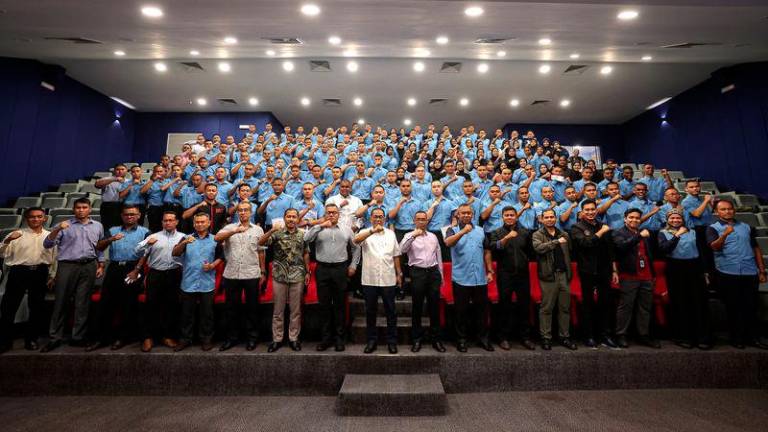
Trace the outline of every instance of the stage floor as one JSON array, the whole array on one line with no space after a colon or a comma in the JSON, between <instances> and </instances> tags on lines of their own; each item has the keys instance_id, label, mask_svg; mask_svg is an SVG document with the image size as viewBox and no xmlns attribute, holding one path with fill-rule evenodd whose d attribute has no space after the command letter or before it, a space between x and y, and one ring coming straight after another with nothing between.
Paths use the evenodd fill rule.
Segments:
<instances>
[{"instance_id":1,"label":"stage floor","mask_svg":"<svg viewBox=\"0 0 768 432\"><path fill-rule=\"evenodd\" d=\"M768 392L761 390L698 390L560 391L552 392L468 393L448 396L449 412L443 417L338 417L334 414L335 397L42 397L0 398L0 422L4 431L56 432L121 431L223 431L364 431L369 432L388 431L430 432L455 431L607 431L636 432L658 431L725 432L764 431L768 420Z\"/></svg>"}]
</instances>

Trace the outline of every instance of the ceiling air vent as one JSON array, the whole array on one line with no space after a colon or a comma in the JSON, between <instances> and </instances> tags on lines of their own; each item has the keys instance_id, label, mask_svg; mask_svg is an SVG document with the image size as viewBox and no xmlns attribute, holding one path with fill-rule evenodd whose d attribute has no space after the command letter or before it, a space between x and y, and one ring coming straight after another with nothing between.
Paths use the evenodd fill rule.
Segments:
<instances>
[{"instance_id":1,"label":"ceiling air vent","mask_svg":"<svg viewBox=\"0 0 768 432\"><path fill-rule=\"evenodd\" d=\"M231 98L220 98L218 99L217 99L220 104L224 106L231 105L237 105L237 101L235 99Z\"/></svg>"},{"instance_id":2,"label":"ceiling air vent","mask_svg":"<svg viewBox=\"0 0 768 432\"><path fill-rule=\"evenodd\" d=\"M660 48L692 48L702 46L718 46L723 44L714 42L687 42L662 46Z\"/></svg>"},{"instance_id":3,"label":"ceiling air vent","mask_svg":"<svg viewBox=\"0 0 768 432\"><path fill-rule=\"evenodd\" d=\"M313 72L330 72L331 70L330 64L328 61L320 60L310 60L309 65L310 63L310 71Z\"/></svg>"},{"instance_id":4,"label":"ceiling air vent","mask_svg":"<svg viewBox=\"0 0 768 432\"><path fill-rule=\"evenodd\" d=\"M77 37L44 37L45 40L58 41L71 42L77 44L102 44L102 42L97 40L87 38Z\"/></svg>"},{"instance_id":5,"label":"ceiling air vent","mask_svg":"<svg viewBox=\"0 0 768 432\"><path fill-rule=\"evenodd\" d=\"M267 38L262 38L273 44L284 45L299 45L303 44L303 41L297 38L289 37L269 37Z\"/></svg>"},{"instance_id":6,"label":"ceiling air vent","mask_svg":"<svg viewBox=\"0 0 768 432\"><path fill-rule=\"evenodd\" d=\"M428 101L430 106L442 106L447 104L447 99L445 98L433 98Z\"/></svg>"},{"instance_id":7,"label":"ceiling air vent","mask_svg":"<svg viewBox=\"0 0 768 432\"><path fill-rule=\"evenodd\" d=\"M184 70L187 72L204 71L204 69L199 63L195 62L180 62L181 65L184 66Z\"/></svg>"},{"instance_id":8,"label":"ceiling air vent","mask_svg":"<svg viewBox=\"0 0 768 432\"><path fill-rule=\"evenodd\" d=\"M329 98L325 99L322 99L322 102L323 106L336 107L341 106L341 99L337 98Z\"/></svg>"},{"instance_id":9,"label":"ceiling air vent","mask_svg":"<svg viewBox=\"0 0 768 432\"><path fill-rule=\"evenodd\" d=\"M481 38L477 38L474 42L476 44L501 44L507 41L513 40L516 38L512 37L479 37Z\"/></svg>"},{"instance_id":10,"label":"ceiling air vent","mask_svg":"<svg viewBox=\"0 0 768 432\"><path fill-rule=\"evenodd\" d=\"M440 72L443 73L459 73L463 64L460 62L445 62L441 65Z\"/></svg>"},{"instance_id":11,"label":"ceiling air vent","mask_svg":"<svg viewBox=\"0 0 768 432\"><path fill-rule=\"evenodd\" d=\"M551 102L549 101L551 100L534 100L531 104L531 106L541 105L545 105Z\"/></svg>"},{"instance_id":12,"label":"ceiling air vent","mask_svg":"<svg viewBox=\"0 0 768 432\"><path fill-rule=\"evenodd\" d=\"M590 66L584 65L569 65L567 69L563 72L563 74L570 75L580 75L584 73L589 67Z\"/></svg>"}]
</instances>

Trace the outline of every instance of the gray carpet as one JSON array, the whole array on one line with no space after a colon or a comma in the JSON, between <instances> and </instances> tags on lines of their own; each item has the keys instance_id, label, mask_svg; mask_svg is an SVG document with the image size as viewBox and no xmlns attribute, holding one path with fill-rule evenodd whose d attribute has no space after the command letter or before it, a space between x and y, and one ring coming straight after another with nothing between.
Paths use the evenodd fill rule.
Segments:
<instances>
[{"instance_id":1,"label":"gray carpet","mask_svg":"<svg viewBox=\"0 0 768 432\"><path fill-rule=\"evenodd\" d=\"M626 432L667 431L725 432L732 431L765 431L768 424L768 392L759 390L677 390L583 391L487 393L448 395L449 413L443 417L380 418L372 417L337 417L334 412L335 397L54 397L0 398L0 429L5 432L18 431L48 432L85 431L272 431L409 431L616 431Z\"/></svg>"}]
</instances>

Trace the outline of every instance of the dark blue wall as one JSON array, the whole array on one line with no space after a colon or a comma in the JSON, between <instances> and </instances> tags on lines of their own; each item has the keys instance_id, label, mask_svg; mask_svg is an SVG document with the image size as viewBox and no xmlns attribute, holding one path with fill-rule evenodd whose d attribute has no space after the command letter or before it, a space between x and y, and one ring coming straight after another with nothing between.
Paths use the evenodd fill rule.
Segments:
<instances>
[{"instance_id":1,"label":"dark blue wall","mask_svg":"<svg viewBox=\"0 0 768 432\"><path fill-rule=\"evenodd\" d=\"M0 207L17 197L46 190L62 182L76 180L129 157L133 148L134 113L106 96L66 76L62 68L43 64L36 61L0 58L0 165ZM54 92L40 86L42 79L56 86Z\"/></svg>"},{"instance_id":2,"label":"dark blue wall","mask_svg":"<svg viewBox=\"0 0 768 432\"><path fill-rule=\"evenodd\" d=\"M558 140L563 145L600 146L603 160L610 158L621 160L625 158L621 129L618 125L579 125L557 124L537 124L509 123L502 128L506 137L513 130L517 130L522 136L529 130L533 130L540 141L547 136L551 140Z\"/></svg>"},{"instance_id":3,"label":"dark blue wall","mask_svg":"<svg viewBox=\"0 0 768 432\"><path fill-rule=\"evenodd\" d=\"M718 70L706 81L682 93L663 105L640 115L622 125L627 159L634 161L648 161L660 166L683 171L688 175L716 181L721 191L730 190L754 193L768 200L768 184L766 180L768 156L768 63L763 62L735 66ZM734 83L736 89L723 94L721 88ZM667 119L663 124L662 117Z\"/></svg>"},{"instance_id":4,"label":"dark blue wall","mask_svg":"<svg viewBox=\"0 0 768 432\"><path fill-rule=\"evenodd\" d=\"M239 125L248 124L255 124L258 131L262 131L267 122L272 123L274 132L282 131L282 124L269 112L257 112L247 113L240 112L236 113L138 113L135 143L133 154L133 162L146 162L158 160L161 155L165 153L168 133L189 133L200 132L209 137L215 133L221 134L223 139L226 135L233 135L237 141L244 135L245 131L239 129Z\"/></svg>"}]
</instances>

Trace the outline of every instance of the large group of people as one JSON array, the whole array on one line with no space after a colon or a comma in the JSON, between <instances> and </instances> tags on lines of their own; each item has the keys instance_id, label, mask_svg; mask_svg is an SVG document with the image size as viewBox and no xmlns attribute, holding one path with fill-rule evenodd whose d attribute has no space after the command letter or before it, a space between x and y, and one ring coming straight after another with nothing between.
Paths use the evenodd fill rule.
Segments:
<instances>
[{"instance_id":1,"label":"large group of people","mask_svg":"<svg viewBox=\"0 0 768 432\"><path fill-rule=\"evenodd\" d=\"M95 180L102 192L101 223L91 218L91 202L85 197L74 202L74 217L45 230L45 210L36 207L24 209L25 227L8 235L0 244L9 272L0 312L0 351L10 349L15 315L26 292L30 311L24 347L34 351L45 320L43 304L47 286L56 295L43 353L62 345L68 316L74 316L69 344L91 351L108 345L115 350L138 338L145 353L159 343L180 352L199 340L203 350L213 349L216 269L223 266L221 285L225 295L223 352L242 342L251 351L259 342L259 296L271 279L274 299L269 353L286 344L293 350L301 350L302 296L314 275L321 316L321 340L316 349L343 351L347 340L346 299L350 290L364 298L367 329L366 354L377 350L378 334L376 326L379 296L385 306L387 351L397 353L397 297L413 296L411 351L419 351L425 342L444 353L439 304L447 261L456 313L453 320L457 351L466 352L472 334L484 350L511 349L511 339L533 351L537 340L545 351L557 343L573 351L578 345L628 348L632 324L639 344L659 348L660 342L650 333L657 260L665 259L673 342L682 347L708 349L714 344L708 317L709 287L717 287L727 307L730 343L739 349L749 345L765 348L756 329L758 282L766 282L766 271L753 229L734 219L734 204L701 193L698 180L686 180L684 200L666 172L646 163L641 178L609 158L602 166L549 139L497 129L492 136L470 125L457 131L432 125L389 131L369 125L305 130L302 126L275 131L269 123L261 133L254 126L237 142L234 136L200 136L174 156L163 155L146 181L140 166L114 165L112 176ZM577 276L581 285L578 336L571 330L571 281ZM541 288L537 338L530 316L532 278ZM499 313L489 321L488 283L498 286ZM94 282L103 276L98 313L91 311ZM421 322L425 307L430 327L425 331ZM139 295L146 296L139 314Z\"/></svg>"}]
</instances>

